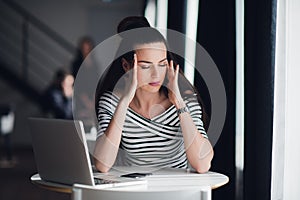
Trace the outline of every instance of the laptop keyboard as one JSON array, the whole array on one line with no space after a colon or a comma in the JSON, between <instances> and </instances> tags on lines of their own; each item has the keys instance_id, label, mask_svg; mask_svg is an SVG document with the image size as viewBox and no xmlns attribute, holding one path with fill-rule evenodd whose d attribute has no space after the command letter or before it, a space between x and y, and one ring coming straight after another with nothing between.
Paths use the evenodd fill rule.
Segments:
<instances>
[{"instance_id":1,"label":"laptop keyboard","mask_svg":"<svg viewBox=\"0 0 300 200\"><path fill-rule=\"evenodd\" d=\"M110 180L98 178L94 178L94 181L96 185L102 184L106 184L119 183L119 181L114 180Z\"/></svg>"}]
</instances>

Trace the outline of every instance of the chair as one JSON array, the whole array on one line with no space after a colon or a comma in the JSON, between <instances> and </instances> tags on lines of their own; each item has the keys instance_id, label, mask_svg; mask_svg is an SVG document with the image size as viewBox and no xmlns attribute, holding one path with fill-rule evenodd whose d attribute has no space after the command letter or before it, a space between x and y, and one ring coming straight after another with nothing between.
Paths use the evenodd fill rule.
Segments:
<instances>
[{"instance_id":1,"label":"chair","mask_svg":"<svg viewBox=\"0 0 300 200\"><path fill-rule=\"evenodd\" d=\"M131 190L123 188L115 188L107 190L103 189L96 189L95 187L84 185L79 184L75 184L72 189L72 200L186 200L184 199L191 200L207 200L211 199L211 189L209 186L205 187L202 187L198 189L172 190L173 189L165 190L154 190L156 191L144 189L138 190L139 189ZM146 187L148 186L143 186Z\"/></svg>"},{"instance_id":2,"label":"chair","mask_svg":"<svg viewBox=\"0 0 300 200\"><path fill-rule=\"evenodd\" d=\"M3 148L6 155L5 154L5 159L0 161L0 167L12 167L14 162L13 163L12 154L12 148L10 139L10 135L13 131L15 118L14 112L12 106L8 105L0 105L0 135L2 139L3 137Z\"/></svg>"}]
</instances>

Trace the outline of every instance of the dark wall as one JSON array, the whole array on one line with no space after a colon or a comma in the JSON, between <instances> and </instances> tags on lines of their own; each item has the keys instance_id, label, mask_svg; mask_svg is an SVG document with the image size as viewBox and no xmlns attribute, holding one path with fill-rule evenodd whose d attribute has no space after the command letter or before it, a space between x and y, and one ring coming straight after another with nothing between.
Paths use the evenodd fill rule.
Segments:
<instances>
[{"instance_id":1,"label":"dark wall","mask_svg":"<svg viewBox=\"0 0 300 200\"><path fill-rule=\"evenodd\" d=\"M212 164L211 170L222 173L228 176L230 180L228 184L213 191L213 199L235 199L237 194L240 199L270 199L271 177L272 134L273 124L273 108L275 48L276 22L276 0L268 0L264 1L256 0L248 0L244 1L245 11L244 28L245 68L245 72L244 76L245 80L245 100L244 169L242 173L242 179L241 186L236 184L235 153L235 99L236 93L235 89L236 63L235 4L235 0L200 0L199 5L198 30L197 42L208 52L216 64L220 72L224 82L227 98L227 112L226 119L223 131L217 143L214 148L215 154ZM185 1L174 0L169 2L169 15L168 28L174 29L183 33L185 28L184 19ZM200 90L200 94L204 90L201 77L197 75L195 81L196 87ZM209 95L203 95L202 98L209 114L210 112L210 102Z\"/></svg>"},{"instance_id":2,"label":"dark wall","mask_svg":"<svg viewBox=\"0 0 300 200\"><path fill-rule=\"evenodd\" d=\"M235 0L229 0L225 1L219 0L202 0L199 4L198 41L206 50L211 56L218 68L221 74L225 87L227 99L227 111L225 124L221 135L217 143L214 148L215 154L212 164L211 170L222 173L228 176L230 180L229 183L222 187L213 191L213 199L234 199L235 195L235 74L235 47L236 43L235 38ZM203 99L206 105L209 105L209 99L204 96ZM200 80L200 78L196 76L196 80ZM198 87L201 87L200 82Z\"/></svg>"},{"instance_id":3,"label":"dark wall","mask_svg":"<svg viewBox=\"0 0 300 200\"><path fill-rule=\"evenodd\" d=\"M234 199L235 191L235 139L235 1L233 0L228 1L216 0L203 0L199 2L198 30L197 41L210 55L216 64L220 72L224 82L227 98L227 111L226 120L223 131L217 143L214 148L215 154L212 164L211 170L225 174L230 178L230 182L224 186L213 191L213 199ZM185 27L184 20L185 22L185 1L174 0L176 1L169 1L168 22L168 28L184 33ZM195 84L200 93L208 115L210 114L210 98L205 85L201 76L196 73Z\"/></svg>"},{"instance_id":4,"label":"dark wall","mask_svg":"<svg viewBox=\"0 0 300 200\"><path fill-rule=\"evenodd\" d=\"M276 5L275 0L267 0L263 1L255 0L250 0L245 2L245 108L246 112L245 119L245 158L244 181L244 191L245 199L270 199L271 177L271 163L272 141L273 117L273 86L275 34Z\"/></svg>"}]
</instances>

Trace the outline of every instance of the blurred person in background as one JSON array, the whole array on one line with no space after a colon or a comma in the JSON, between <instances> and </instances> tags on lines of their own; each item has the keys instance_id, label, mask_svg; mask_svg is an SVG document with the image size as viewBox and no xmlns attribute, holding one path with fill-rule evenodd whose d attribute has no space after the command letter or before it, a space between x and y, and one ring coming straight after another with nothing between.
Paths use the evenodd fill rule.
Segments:
<instances>
[{"instance_id":1,"label":"blurred person in background","mask_svg":"<svg viewBox=\"0 0 300 200\"><path fill-rule=\"evenodd\" d=\"M76 77L77 73L78 73L79 69L83 62L87 57L90 52L91 52L94 47L94 43L92 39L90 37L86 36L80 39L77 51L73 61L72 62L71 70L74 77ZM91 60L87 60L86 62L91 62ZM86 66L90 66L92 65L88 65Z\"/></svg>"},{"instance_id":2,"label":"blurred person in background","mask_svg":"<svg viewBox=\"0 0 300 200\"><path fill-rule=\"evenodd\" d=\"M79 41L77 53L75 57L72 62L71 69L74 78L80 79L80 84L75 85L76 90L74 94L76 100L75 103L76 111L76 115L79 119L83 121L87 132L89 132L91 128L95 127L96 121L94 114L94 101L95 95L92 88L98 81L98 75L99 71L98 67L99 67L96 61L94 55L90 54L94 47L94 43L92 39L87 36L83 36Z\"/></svg>"},{"instance_id":3,"label":"blurred person in background","mask_svg":"<svg viewBox=\"0 0 300 200\"><path fill-rule=\"evenodd\" d=\"M52 82L48 88L46 89L45 94L44 96L46 105L51 116L55 118L64 119L73 119L72 105L73 89L74 79L73 75L69 73L62 69L59 69L55 74L54 78Z\"/></svg>"}]
</instances>

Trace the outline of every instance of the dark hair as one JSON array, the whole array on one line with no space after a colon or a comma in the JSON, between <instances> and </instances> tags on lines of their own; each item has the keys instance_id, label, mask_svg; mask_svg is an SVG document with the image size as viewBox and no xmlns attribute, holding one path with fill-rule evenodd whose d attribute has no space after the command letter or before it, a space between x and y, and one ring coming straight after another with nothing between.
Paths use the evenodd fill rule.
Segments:
<instances>
[{"instance_id":1,"label":"dark hair","mask_svg":"<svg viewBox=\"0 0 300 200\"><path fill-rule=\"evenodd\" d=\"M58 69L55 73L53 82L56 88L61 89L62 89L62 86L61 85L64 80L65 80L66 76L70 74L70 72L69 74L66 70L62 69Z\"/></svg>"},{"instance_id":2,"label":"dark hair","mask_svg":"<svg viewBox=\"0 0 300 200\"><path fill-rule=\"evenodd\" d=\"M138 28L149 27L150 27L150 25L148 21L145 17L141 16L131 16L124 18L119 24L117 28L117 33L119 33L130 30Z\"/></svg>"},{"instance_id":3,"label":"dark hair","mask_svg":"<svg viewBox=\"0 0 300 200\"><path fill-rule=\"evenodd\" d=\"M146 18L141 16L130 16L132 17L127 17L120 22L118 26L117 31L122 40L116 53L117 57L112 63L106 70L100 79L97 87L95 99L95 103L96 113L98 106L98 102L103 93L109 91L113 92L116 86L116 84L125 86L125 83L122 83L122 76L126 73L122 67L122 57L131 65L133 65L133 58L135 51L137 45L161 42L165 44L167 51L167 57L168 61L173 60L175 65L177 63L172 54L168 49L167 43L163 35L156 29L152 28ZM197 95L198 100L201 105L204 115L204 110L202 101L199 96L197 91L189 82L183 75L182 77L184 78L183 82L184 84L180 86L180 91L189 91L193 90L192 93ZM166 96L168 96L168 89L163 85L160 90L165 93ZM181 70L180 69L180 73L183 74ZM121 81L121 83L117 82Z\"/></svg>"},{"instance_id":4,"label":"dark hair","mask_svg":"<svg viewBox=\"0 0 300 200\"><path fill-rule=\"evenodd\" d=\"M84 43L89 43L93 49L94 45L94 42L92 38L88 36L84 36L80 38L78 44L79 51L81 49Z\"/></svg>"}]
</instances>

